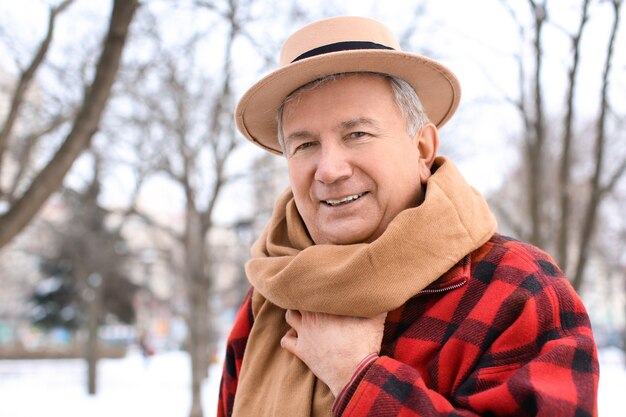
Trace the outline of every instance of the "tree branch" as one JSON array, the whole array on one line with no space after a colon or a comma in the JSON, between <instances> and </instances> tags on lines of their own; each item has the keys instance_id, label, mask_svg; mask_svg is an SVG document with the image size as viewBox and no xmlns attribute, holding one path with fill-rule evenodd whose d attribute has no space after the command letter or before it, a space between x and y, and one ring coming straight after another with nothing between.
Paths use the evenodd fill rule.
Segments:
<instances>
[{"instance_id":1,"label":"tree branch","mask_svg":"<svg viewBox=\"0 0 626 417\"><path fill-rule=\"evenodd\" d=\"M9 211L0 216L0 247L4 246L28 224L48 198L61 185L65 175L81 152L89 146L92 136L96 131L107 102L120 65L121 58L130 25L138 4L138 0L115 0L111 16L109 29L96 70L94 80L83 101L83 105L70 132L62 145L47 165L35 178L28 189Z\"/></svg>"},{"instance_id":2,"label":"tree branch","mask_svg":"<svg viewBox=\"0 0 626 417\"><path fill-rule=\"evenodd\" d=\"M603 195L608 193L612 191L616 185L619 180L623 177L626 172L626 157L621 163L607 182L602 188L601 186L600 193Z\"/></svg>"},{"instance_id":3,"label":"tree branch","mask_svg":"<svg viewBox=\"0 0 626 417\"><path fill-rule=\"evenodd\" d=\"M227 103L230 103L232 96L231 78L232 70L232 49L234 42L240 31L240 26L237 21L237 9L236 4L232 3L227 17L230 24L230 29L227 41L225 47L225 55L222 74L224 74L220 96L216 98L215 105L212 110L211 119L212 126L210 134L214 160L214 172L215 178L212 189L208 197L208 203L206 209L201 214L200 222L203 232L206 233L210 228L212 224L212 218L219 194L224 184L224 173L226 161L236 146L236 135L231 131L228 144L224 149L220 150L219 145L220 140L225 130L223 126L223 116Z\"/></svg>"},{"instance_id":4,"label":"tree branch","mask_svg":"<svg viewBox=\"0 0 626 417\"><path fill-rule=\"evenodd\" d=\"M11 99L11 103L7 115L0 131L0 176L3 172L3 164L4 154L8 146L9 138L12 132L19 114L26 92L31 84L34 76L44 60L47 54L52 41L55 27L56 19L63 11L67 9L74 0L66 0L58 6L50 9L48 20L48 25L46 34L32 60L26 69L21 73L20 78Z\"/></svg>"},{"instance_id":5,"label":"tree branch","mask_svg":"<svg viewBox=\"0 0 626 417\"><path fill-rule=\"evenodd\" d=\"M29 134L24 140L25 143L17 162L18 167L7 193L7 200L10 204L14 203L17 197L17 189L29 166L29 162L32 151L36 146L40 139L56 130L61 126L69 121L76 116L76 110L68 114L57 116L42 130Z\"/></svg>"},{"instance_id":6,"label":"tree branch","mask_svg":"<svg viewBox=\"0 0 626 417\"><path fill-rule=\"evenodd\" d=\"M178 232L174 229L165 225L161 224L155 220L147 214L140 210L134 205L120 213L125 216L130 216L134 215L138 217L142 220L148 225L167 234L169 236L180 243L184 243L184 237Z\"/></svg>"},{"instance_id":7,"label":"tree branch","mask_svg":"<svg viewBox=\"0 0 626 417\"><path fill-rule=\"evenodd\" d=\"M497 214L499 219L512 230L516 237L519 239L526 240L526 234L521 225L515 222L509 211L504 208L500 203L498 198L490 200L489 204Z\"/></svg>"}]
</instances>

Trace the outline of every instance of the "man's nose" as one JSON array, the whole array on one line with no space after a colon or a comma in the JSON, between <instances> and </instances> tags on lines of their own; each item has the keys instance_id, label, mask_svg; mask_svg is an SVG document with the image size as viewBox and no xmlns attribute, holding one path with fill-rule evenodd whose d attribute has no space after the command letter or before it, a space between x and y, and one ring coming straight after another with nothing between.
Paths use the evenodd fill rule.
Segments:
<instances>
[{"instance_id":1,"label":"man's nose","mask_svg":"<svg viewBox=\"0 0 626 417\"><path fill-rule=\"evenodd\" d=\"M348 156L347 151L340 146L336 145L328 145L330 146L323 147L320 153L315 175L315 180L327 184L333 183L337 181L349 178L352 175L353 169Z\"/></svg>"}]
</instances>

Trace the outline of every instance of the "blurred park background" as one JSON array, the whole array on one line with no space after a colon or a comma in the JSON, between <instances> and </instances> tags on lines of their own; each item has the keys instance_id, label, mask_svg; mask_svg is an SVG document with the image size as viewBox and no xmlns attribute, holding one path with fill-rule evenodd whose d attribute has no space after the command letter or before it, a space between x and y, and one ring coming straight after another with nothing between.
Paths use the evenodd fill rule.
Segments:
<instances>
[{"instance_id":1,"label":"blurred park background","mask_svg":"<svg viewBox=\"0 0 626 417\"><path fill-rule=\"evenodd\" d=\"M601 373L626 380L624 352L626 344L626 32L622 0L493 0L321 1L221 0L25 0L0 2L0 380L0 415L42 415L17 404L6 410L8 398L27 398L26 386L39 390L37 376L56 374L55 382L72 388L63 406L74 398L101 398L114 383L148 401L180 391L181 407L162 415L199 417L213 414L225 336L248 285L243 271L250 247L270 213L275 196L287 185L284 161L247 143L235 130L232 115L237 98L260 76L276 66L279 45L293 29L318 18L342 14L376 17L394 30L405 49L433 57L450 66L460 79L464 93L458 114L441 131L442 152L455 160L471 183L489 198L503 233L531 242L548 251L560 264L587 305L604 359ZM123 416L145 411L98 408ZM161 380L169 381L152 393L144 384ZM602 415L609 415L609 405L601 406Z\"/></svg>"}]
</instances>

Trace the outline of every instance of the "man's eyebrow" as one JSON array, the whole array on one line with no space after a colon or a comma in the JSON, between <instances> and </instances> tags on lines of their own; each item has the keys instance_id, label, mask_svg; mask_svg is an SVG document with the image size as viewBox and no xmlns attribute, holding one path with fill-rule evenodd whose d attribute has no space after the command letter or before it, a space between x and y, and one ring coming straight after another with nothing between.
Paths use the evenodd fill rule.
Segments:
<instances>
[{"instance_id":1,"label":"man's eyebrow","mask_svg":"<svg viewBox=\"0 0 626 417\"><path fill-rule=\"evenodd\" d=\"M343 129L351 129L360 126L364 126L362 125L373 127L377 129L378 125L375 120L370 118L364 117L357 118L344 121L339 124L339 127Z\"/></svg>"},{"instance_id":2,"label":"man's eyebrow","mask_svg":"<svg viewBox=\"0 0 626 417\"><path fill-rule=\"evenodd\" d=\"M285 137L285 143L287 140L302 139L306 139L310 138L314 136L310 131L304 130L299 130L301 131L296 131L291 133Z\"/></svg>"}]
</instances>

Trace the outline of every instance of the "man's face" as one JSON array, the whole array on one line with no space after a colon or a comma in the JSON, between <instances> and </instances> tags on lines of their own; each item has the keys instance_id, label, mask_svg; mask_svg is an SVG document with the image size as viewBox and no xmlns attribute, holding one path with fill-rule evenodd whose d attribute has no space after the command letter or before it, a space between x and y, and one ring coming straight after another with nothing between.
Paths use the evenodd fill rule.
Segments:
<instances>
[{"instance_id":1,"label":"man's face","mask_svg":"<svg viewBox=\"0 0 626 417\"><path fill-rule=\"evenodd\" d=\"M315 244L348 244L373 241L379 237L398 213L405 209L420 204L423 199L422 185L429 176L433 155L429 155L426 160L420 156L420 149L424 150L423 128L413 139L408 136L406 123L395 101L391 87L385 78L365 75L355 75L338 79L315 89L301 93L297 98L286 104L283 115L283 129L290 181L296 205ZM437 135L434 126L429 125L427 139ZM436 143L432 148L428 153L436 153Z\"/></svg>"}]
</instances>

